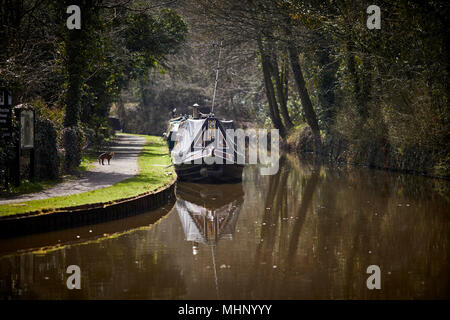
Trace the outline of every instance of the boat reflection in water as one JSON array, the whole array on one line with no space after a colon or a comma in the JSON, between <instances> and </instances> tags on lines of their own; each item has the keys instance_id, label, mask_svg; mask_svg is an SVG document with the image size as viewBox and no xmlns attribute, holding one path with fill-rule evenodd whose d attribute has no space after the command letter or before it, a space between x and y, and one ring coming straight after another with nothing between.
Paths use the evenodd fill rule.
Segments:
<instances>
[{"instance_id":1,"label":"boat reflection in water","mask_svg":"<svg viewBox=\"0 0 450 320\"><path fill-rule=\"evenodd\" d=\"M241 183L237 184L211 185L207 184L185 183L179 183L176 190L177 196L176 208L185 234L185 240L193 243L193 254L196 255L198 244L203 244L211 246L215 246L219 240L232 240L239 214L243 201L244 192Z\"/></svg>"},{"instance_id":2,"label":"boat reflection in water","mask_svg":"<svg viewBox=\"0 0 450 320\"><path fill-rule=\"evenodd\" d=\"M215 289L218 300L220 298L218 277L216 261L215 248L220 240L232 240L236 225L243 201L244 195L242 183L236 184L224 184L220 185L214 184L178 183L176 191L177 197L177 201L175 206L184 231L186 241L192 242L192 253L195 257L198 253L198 245L203 244L210 247L214 274Z\"/></svg>"},{"instance_id":3,"label":"boat reflection in water","mask_svg":"<svg viewBox=\"0 0 450 320\"><path fill-rule=\"evenodd\" d=\"M274 175L262 176L257 166L245 166L242 184L203 185L190 183L179 183L176 191L178 199L159 209L128 218L105 223L0 241L0 299L138 299L185 300L355 299L449 299L449 205L448 194L449 182L417 176L352 167L333 167L307 162L287 155L280 159L280 170ZM69 276L66 271L69 265L78 265L81 271L81 290L68 290L66 283ZM369 290L367 267L377 264L381 270L381 290ZM436 191L437 182L443 188Z\"/></svg>"}]
</instances>

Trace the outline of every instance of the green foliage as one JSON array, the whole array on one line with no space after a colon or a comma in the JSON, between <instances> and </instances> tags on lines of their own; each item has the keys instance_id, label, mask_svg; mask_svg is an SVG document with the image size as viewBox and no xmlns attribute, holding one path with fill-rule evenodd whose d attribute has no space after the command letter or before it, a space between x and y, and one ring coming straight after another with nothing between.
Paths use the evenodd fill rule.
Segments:
<instances>
[{"instance_id":1,"label":"green foliage","mask_svg":"<svg viewBox=\"0 0 450 320\"><path fill-rule=\"evenodd\" d=\"M107 144L114 135L114 131L109 125L106 119L95 119L96 126L83 125L82 129L84 137L83 149L98 150L102 148L106 144Z\"/></svg>"},{"instance_id":2,"label":"green foliage","mask_svg":"<svg viewBox=\"0 0 450 320\"><path fill-rule=\"evenodd\" d=\"M50 107L46 103L41 97L38 97L30 101L30 105L35 109L35 115L37 120L44 120L48 119L52 123L58 133L60 131L63 129L64 111L56 106Z\"/></svg>"},{"instance_id":3,"label":"green foliage","mask_svg":"<svg viewBox=\"0 0 450 320\"><path fill-rule=\"evenodd\" d=\"M81 127L87 138L85 145L100 146L112 135L106 121L112 104L116 103L121 121L130 132L160 133L171 109L175 107L182 113L193 101L210 106L219 48L209 45L223 39L222 57L215 111L217 115L273 125L267 102L256 40L261 36L265 51L273 65L271 80L277 90L277 73L286 82L282 83L287 99L286 108L280 110L284 120L287 114L295 125L304 123L306 115L293 80L292 71L276 67L285 65L286 49L293 45L304 73L306 88L321 130L326 132L328 140L345 139L353 153L368 158L387 149L403 158L417 156L416 164L427 162L427 167L444 172L449 160L448 127L450 111L448 101L448 6L445 1L380 1L376 3L381 9L381 30L369 30L366 25L368 2L363 0L347 1L324 0L286 1L263 0L246 2L233 1L185 0L170 5L175 9L149 9L149 1L89 0L23 0L20 5L0 10L0 36L3 44L0 48L0 76L3 84L14 90L17 103L35 101L39 118L51 120L61 140L62 127ZM82 29L68 31L65 25L66 9L69 4L80 4L83 17ZM0 148L0 161L4 169L9 152L3 144ZM78 143L67 143L72 146L71 153L80 151ZM280 93L276 91L278 103L283 105Z\"/></svg>"},{"instance_id":4,"label":"green foliage","mask_svg":"<svg viewBox=\"0 0 450 320\"><path fill-rule=\"evenodd\" d=\"M127 19L127 28L124 29L123 35L127 49L132 53L139 53L143 59L147 66L153 66L157 59L169 54L175 53L178 45L185 40L187 29L187 25L174 10L167 9L163 9L158 16L153 16L146 13L141 13L130 15Z\"/></svg>"},{"instance_id":5,"label":"green foliage","mask_svg":"<svg viewBox=\"0 0 450 320\"><path fill-rule=\"evenodd\" d=\"M16 147L19 141L19 126L17 120L13 116L12 127L12 136L8 138L4 138L0 139L0 188L4 188L6 180L7 179L10 174L9 181L10 182L11 174L7 172L10 171L13 162L16 158L17 154L17 149Z\"/></svg>"},{"instance_id":6,"label":"green foliage","mask_svg":"<svg viewBox=\"0 0 450 320\"><path fill-rule=\"evenodd\" d=\"M83 132L80 127L76 126L73 126L64 128L63 133L63 144L65 151L65 156L64 154L65 159L64 163L65 167L65 171L71 173L75 172L76 168L80 165L81 161L82 152L82 148L84 141L84 136Z\"/></svg>"},{"instance_id":7,"label":"green foliage","mask_svg":"<svg viewBox=\"0 0 450 320\"><path fill-rule=\"evenodd\" d=\"M48 119L40 120L38 119L35 123L36 141L35 158L36 171L36 178L40 180L49 180L58 179L60 170L57 146L57 132L53 123L53 122Z\"/></svg>"},{"instance_id":8,"label":"green foliage","mask_svg":"<svg viewBox=\"0 0 450 320\"><path fill-rule=\"evenodd\" d=\"M141 95L140 104L132 104L125 108L121 119L124 132L160 135L167 129L167 120L170 119L173 108L177 108L176 114L190 114L192 111L187 107L195 103L202 105L206 104L207 98L201 89L182 86L176 87L168 86L160 81L159 84L137 93Z\"/></svg>"},{"instance_id":9,"label":"green foliage","mask_svg":"<svg viewBox=\"0 0 450 320\"><path fill-rule=\"evenodd\" d=\"M8 177L8 169L10 166L11 161L14 159L15 151L14 145L11 140L7 139L1 139L0 142L0 189L2 189L5 185L6 180Z\"/></svg>"},{"instance_id":10,"label":"green foliage","mask_svg":"<svg viewBox=\"0 0 450 320\"><path fill-rule=\"evenodd\" d=\"M349 160L375 166L427 172L433 174L437 171L443 172L450 154L448 142L448 117L450 113L448 104L448 61L446 54L448 47L446 40L448 8L443 1L421 2L404 0L393 2L382 1L376 4L381 8L381 30L369 30L366 26L366 9L369 4L364 1L354 1L350 7L347 2L323 1L309 1L290 3L289 7L297 17L295 20L299 28L303 25L311 36L317 35L319 25L320 32L316 42L306 47L308 69L312 75L310 82L318 98L315 108L319 110L327 104L334 107L329 114L326 109L319 113L322 129L326 129L331 141L339 141L342 137L348 144ZM330 47L334 53L328 57L324 54ZM326 70L335 65L337 69Z\"/></svg>"},{"instance_id":11,"label":"green foliage","mask_svg":"<svg viewBox=\"0 0 450 320\"><path fill-rule=\"evenodd\" d=\"M89 153L89 152L83 154L80 165L78 169L81 171L87 171L94 167L97 160L98 153Z\"/></svg>"},{"instance_id":12,"label":"green foliage","mask_svg":"<svg viewBox=\"0 0 450 320\"><path fill-rule=\"evenodd\" d=\"M124 10L114 11L115 18L111 21L108 17L111 12L107 9L101 10L97 7L89 7L86 12L82 7L83 17L83 26L81 30L63 31L65 66L67 77L67 86L65 102L66 109L64 123L65 127L73 127L80 126L79 120L87 138L85 146L99 148L113 133L107 121L112 103L119 98L121 90L128 85L130 80L145 78L149 69L159 67L166 55L174 53L179 45L185 38L187 27L185 23L173 10L165 9L155 15L143 10ZM66 169L74 170L79 164L79 156L74 154L81 151L79 137L70 130L66 130L65 145L71 149L66 151ZM90 1L85 2L81 1L84 6Z\"/></svg>"},{"instance_id":13,"label":"green foliage","mask_svg":"<svg viewBox=\"0 0 450 320\"><path fill-rule=\"evenodd\" d=\"M105 29L114 30L113 37L108 36L97 39L102 44L97 58L91 59L90 66L94 74L87 79L82 88L82 105L81 120L85 125L89 145L99 146L112 134L107 127L107 119L112 104L120 95L122 88L128 86L130 81L134 83L145 82L149 69L156 68L160 69L167 55L175 53L179 46L185 39L187 31L187 25L173 10L163 9L159 13L152 15L147 12L123 12L116 20L119 24L104 25ZM122 119L122 123L128 123L128 127L136 125L138 126L130 129L134 132L154 133L156 131L143 130L139 129L140 125L128 122L127 119ZM145 88L140 93L143 100L150 96L149 89ZM157 113L158 106L154 106L152 113ZM145 123L145 119L141 114L140 121Z\"/></svg>"}]
</instances>

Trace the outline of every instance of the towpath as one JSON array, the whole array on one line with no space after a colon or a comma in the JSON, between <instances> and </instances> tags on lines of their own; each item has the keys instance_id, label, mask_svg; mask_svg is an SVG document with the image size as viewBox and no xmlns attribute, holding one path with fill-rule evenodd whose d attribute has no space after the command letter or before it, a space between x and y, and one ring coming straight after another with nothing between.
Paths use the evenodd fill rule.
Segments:
<instances>
[{"instance_id":1,"label":"towpath","mask_svg":"<svg viewBox=\"0 0 450 320\"><path fill-rule=\"evenodd\" d=\"M114 143L109 149L114 152L114 156L109 165L107 164L107 160L104 161L105 165L102 165L97 162L94 166L87 171L82 173L77 179L65 181L43 191L35 193L21 195L13 198L5 199L0 199L0 204L4 204L37 200L60 196L76 194L111 186L119 182L132 177L138 173L137 157L145 143L145 138L139 136L125 135L117 134Z\"/></svg>"}]
</instances>

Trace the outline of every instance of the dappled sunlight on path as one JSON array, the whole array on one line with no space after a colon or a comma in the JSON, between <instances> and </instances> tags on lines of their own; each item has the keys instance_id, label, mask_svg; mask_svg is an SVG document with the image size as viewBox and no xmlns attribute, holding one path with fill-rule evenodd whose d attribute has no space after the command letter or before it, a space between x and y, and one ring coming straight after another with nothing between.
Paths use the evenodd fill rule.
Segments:
<instances>
[{"instance_id":1,"label":"dappled sunlight on path","mask_svg":"<svg viewBox=\"0 0 450 320\"><path fill-rule=\"evenodd\" d=\"M114 152L114 156L108 166L106 159L103 166L97 162L89 171L82 173L78 179L63 182L43 191L35 193L23 195L9 199L4 200L0 200L0 204L3 204L43 199L60 196L77 194L97 189L106 188L126 179L133 177L138 173L138 168L137 159L140 151L145 143L145 137L126 135L116 135L115 144L109 149Z\"/></svg>"}]
</instances>

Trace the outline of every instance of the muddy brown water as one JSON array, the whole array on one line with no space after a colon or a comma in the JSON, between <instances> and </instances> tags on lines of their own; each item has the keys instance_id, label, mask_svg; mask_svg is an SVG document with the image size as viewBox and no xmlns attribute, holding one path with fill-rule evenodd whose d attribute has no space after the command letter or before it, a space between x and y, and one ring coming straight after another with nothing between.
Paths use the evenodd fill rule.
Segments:
<instances>
[{"instance_id":1,"label":"muddy brown water","mask_svg":"<svg viewBox=\"0 0 450 320\"><path fill-rule=\"evenodd\" d=\"M354 167L334 167L314 165L289 156L281 158L280 171L274 176L260 176L258 166L245 167L243 183L223 185L177 184L177 199L160 209L129 218L105 223L0 241L0 299L7 299L445 299L449 299L449 198L447 192L449 182L411 175ZM68 290L66 269L70 265L79 265L81 272L81 289ZM380 266L381 289L368 290L366 283L370 264Z\"/></svg>"}]
</instances>

